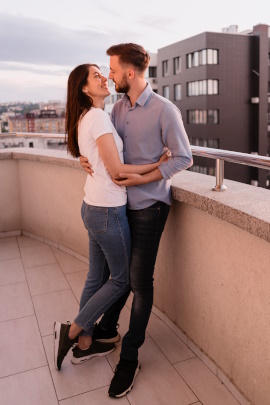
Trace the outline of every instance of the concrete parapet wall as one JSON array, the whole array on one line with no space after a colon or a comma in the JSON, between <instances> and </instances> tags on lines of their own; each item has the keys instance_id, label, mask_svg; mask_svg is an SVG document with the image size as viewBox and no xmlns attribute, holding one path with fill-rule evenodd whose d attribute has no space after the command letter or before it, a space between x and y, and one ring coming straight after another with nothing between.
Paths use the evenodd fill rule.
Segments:
<instances>
[{"instance_id":1,"label":"concrete parapet wall","mask_svg":"<svg viewBox=\"0 0 270 405\"><path fill-rule=\"evenodd\" d=\"M173 194L179 201L174 201L161 242L155 272L155 306L182 330L217 366L234 384L240 391L256 405L270 405L270 351L269 346L270 328L270 246L267 233L270 191L227 181L228 191L218 193L210 191L215 179L192 173L181 173L175 178ZM239 219L242 215L244 219L241 229ZM236 191L239 186L238 209ZM258 230L254 224L260 224ZM203 194L208 194L207 200Z\"/></svg>"},{"instance_id":2,"label":"concrete parapet wall","mask_svg":"<svg viewBox=\"0 0 270 405\"><path fill-rule=\"evenodd\" d=\"M0 232L6 232L19 229L49 240L72 250L88 258L88 235L81 218L80 209L84 195L84 186L86 178L86 174L75 159L69 158L65 152L30 149L12 150L11 159L3 158L7 152L0 152L0 177L4 179L4 183L0 183L0 205L2 212L0 226Z\"/></svg>"}]
</instances>

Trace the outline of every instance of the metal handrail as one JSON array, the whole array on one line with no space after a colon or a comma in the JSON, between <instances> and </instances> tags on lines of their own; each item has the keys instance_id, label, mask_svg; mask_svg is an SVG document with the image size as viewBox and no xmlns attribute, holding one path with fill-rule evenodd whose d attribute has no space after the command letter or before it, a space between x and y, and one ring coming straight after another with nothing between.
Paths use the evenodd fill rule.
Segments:
<instances>
[{"instance_id":1,"label":"metal handrail","mask_svg":"<svg viewBox=\"0 0 270 405\"><path fill-rule=\"evenodd\" d=\"M263 156L230 151L218 149L202 147L195 146L191 145L192 154L196 156L204 157L209 158L216 159L216 186L211 190L218 191L223 191L228 188L223 184L224 178L224 161L245 165L267 170L270 170L270 157Z\"/></svg>"}]
</instances>

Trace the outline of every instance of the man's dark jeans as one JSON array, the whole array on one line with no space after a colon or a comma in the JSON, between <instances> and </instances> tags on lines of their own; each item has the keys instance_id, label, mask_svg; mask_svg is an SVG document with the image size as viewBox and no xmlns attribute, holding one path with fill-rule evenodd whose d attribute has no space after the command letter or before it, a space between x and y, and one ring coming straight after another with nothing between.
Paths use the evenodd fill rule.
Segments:
<instances>
[{"instance_id":1,"label":"man's dark jeans","mask_svg":"<svg viewBox=\"0 0 270 405\"><path fill-rule=\"evenodd\" d=\"M132 247L130 271L130 279L131 289L134 294L130 320L129 330L123 338L120 358L128 360L136 360L138 357L138 350L144 342L146 329L149 319L153 303L153 273L160 240L169 212L170 206L162 202L158 202L147 208L139 210L127 210L127 214L131 232L131 239ZM113 329L115 328L122 309L128 297L129 291L117 301L104 315L101 321L101 326L107 329Z\"/></svg>"}]
</instances>

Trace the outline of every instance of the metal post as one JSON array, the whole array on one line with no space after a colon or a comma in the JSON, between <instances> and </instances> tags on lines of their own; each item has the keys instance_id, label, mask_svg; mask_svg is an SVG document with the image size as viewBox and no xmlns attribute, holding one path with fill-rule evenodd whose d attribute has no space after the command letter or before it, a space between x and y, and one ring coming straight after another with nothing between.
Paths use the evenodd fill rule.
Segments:
<instances>
[{"instance_id":1,"label":"metal post","mask_svg":"<svg viewBox=\"0 0 270 405\"><path fill-rule=\"evenodd\" d=\"M227 189L227 187L223 184L224 176L224 160L216 159L216 186L211 189L214 191L223 191Z\"/></svg>"}]
</instances>

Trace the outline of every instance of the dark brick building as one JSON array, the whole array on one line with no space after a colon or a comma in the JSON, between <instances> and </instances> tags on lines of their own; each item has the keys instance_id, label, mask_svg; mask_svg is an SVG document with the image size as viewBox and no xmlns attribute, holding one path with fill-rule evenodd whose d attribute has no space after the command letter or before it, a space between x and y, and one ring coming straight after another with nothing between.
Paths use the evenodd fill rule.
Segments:
<instances>
[{"instance_id":1,"label":"dark brick building","mask_svg":"<svg viewBox=\"0 0 270 405\"><path fill-rule=\"evenodd\" d=\"M168 98L180 108L185 126L192 145L204 146L248 153L257 153L261 155L270 155L270 48L269 27L261 24L254 27L252 31L241 33L218 33L206 32L158 50L158 93ZM269 172L225 162L225 177L231 179L247 183L257 184L262 187L269 187ZM195 157L193 170L209 174L214 174L215 160Z\"/></svg>"}]
</instances>

